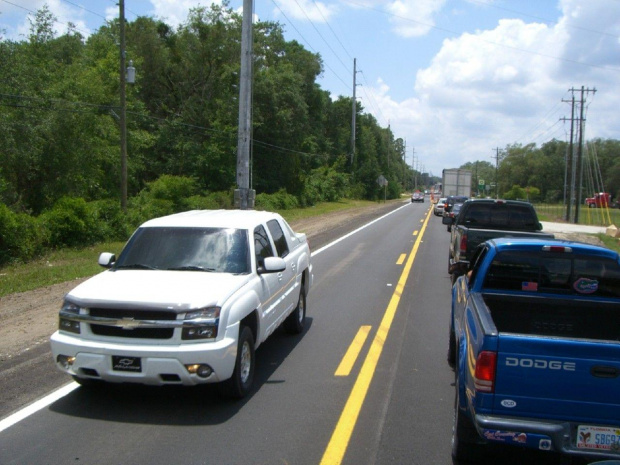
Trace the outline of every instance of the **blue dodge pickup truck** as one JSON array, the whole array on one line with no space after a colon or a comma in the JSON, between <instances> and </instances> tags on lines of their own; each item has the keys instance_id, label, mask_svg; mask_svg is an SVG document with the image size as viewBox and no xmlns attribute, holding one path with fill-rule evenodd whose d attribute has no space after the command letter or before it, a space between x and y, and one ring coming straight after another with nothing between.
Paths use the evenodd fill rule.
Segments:
<instances>
[{"instance_id":1,"label":"blue dodge pickup truck","mask_svg":"<svg viewBox=\"0 0 620 465\"><path fill-rule=\"evenodd\" d=\"M452 442L452 455L456 461L477 460L487 443L504 443L589 459L620 458L620 254L608 249L581 243L551 240L503 238L486 241L477 248L470 262L461 262L453 265L458 277L453 287L448 359L455 371L455 418Z\"/></svg>"}]
</instances>

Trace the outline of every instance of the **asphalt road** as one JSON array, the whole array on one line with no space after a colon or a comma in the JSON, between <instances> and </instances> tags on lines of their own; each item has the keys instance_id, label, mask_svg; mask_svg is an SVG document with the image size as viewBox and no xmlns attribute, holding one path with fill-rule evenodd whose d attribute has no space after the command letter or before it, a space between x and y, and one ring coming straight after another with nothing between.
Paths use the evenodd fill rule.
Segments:
<instances>
[{"instance_id":1,"label":"asphalt road","mask_svg":"<svg viewBox=\"0 0 620 465\"><path fill-rule=\"evenodd\" d=\"M428 212L429 204L407 204L325 250L313 242L315 283L308 300L308 322L304 334L292 337L279 330L258 349L254 392L241 402L223 401L212 387L189 388L111 387L96 391L78 388L0 432L0 464L198 464L451 464L450 447L454 398L453 373L446 362L450 290L447 268L448 233L439 219ZM519 451L490 457L490 463L542 463ZM41 384L47 375L43 369Z\"/></svg>"}]
</instances>

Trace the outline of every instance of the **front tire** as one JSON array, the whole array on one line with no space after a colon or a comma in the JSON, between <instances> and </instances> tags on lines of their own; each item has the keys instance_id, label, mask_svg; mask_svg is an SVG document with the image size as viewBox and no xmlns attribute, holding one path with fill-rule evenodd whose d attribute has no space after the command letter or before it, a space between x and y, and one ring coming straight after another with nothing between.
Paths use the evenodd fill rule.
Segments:
<instances>
[{"instance_id":1,"label":"front tire","mask_svg":"<svg viewBox=\"0 0 620 465\"><path fill-rule=\"evenodd\" d=\"M221 391L224 396L234 399L240 399L246 396L250 392L253 382L255 366L255 343L253 333L247 325L240 328L235 367L232 377L221 384Z\"/></svg>"},{"instance_id":2,"label":"front tire","mask_svg":"<svg viewBox=\"0 0 620 465\"><path fill-rule=\"evenodd\" d=\"M286 319L284 322L284 327L286 331L290 334L300 334L303 330L305 326L306 306L306 297L305 286L302 284L298 301L296 308L293 311Z\"/></svg>"}]
</instances>

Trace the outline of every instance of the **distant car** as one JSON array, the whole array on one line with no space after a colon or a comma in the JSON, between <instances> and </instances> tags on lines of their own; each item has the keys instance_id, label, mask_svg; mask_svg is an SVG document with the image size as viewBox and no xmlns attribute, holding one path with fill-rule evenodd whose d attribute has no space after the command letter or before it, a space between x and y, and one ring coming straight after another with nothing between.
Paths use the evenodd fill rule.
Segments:
<instances>
[{"instance_id":1,"label":"distant car","mask_svg":"<svg viewBox=\"0 0 620 465\"><path fill-rule=\"evenodd\" d=\"M435 204L434 209L434 215L438 216L442 216L443 215L444 207L445 202L446 204L447 198L440 198L438 202Z\"/></svg>"},{"instance_id":2,"label":"distant car","mask_svg":"<svg viewBox=\"0 0 620 465\"><path fill-rule=\"evenodd\" d=\"M414 202L424 202L424 194L420 192L415 192L412 195L411 200L412 204Z\"/></svg>"},{"instance_id":3,"label":"distant car","mask_svg":"<svg viewBox=\"0 0 620 465\"><path fill-rule=\"evenodd\" d=\"M459 213L463 204L461 203L457 203L452 206L451 211L447 213L447 216L451 218L455 218ZM447 229L448 233L449 231L450 233L452 224L448 224Z\"/></svg>"}]
</instances>

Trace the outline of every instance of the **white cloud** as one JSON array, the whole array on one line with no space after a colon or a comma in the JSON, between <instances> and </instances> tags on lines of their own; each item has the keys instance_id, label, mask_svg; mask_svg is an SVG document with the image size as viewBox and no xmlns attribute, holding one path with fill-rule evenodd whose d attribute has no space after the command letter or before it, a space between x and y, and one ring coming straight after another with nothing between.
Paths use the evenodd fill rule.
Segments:
<instances>
[{"instance_id":1,"label":"white cloud","mask_svg":"<svg viewBox=\"0 0 620 465\"><path fill-rule=\"evenodd\" d=\"M440 11L445 4L445 0L399 0L390 2L385 9L391 14L390 22L393 26L394 32L401 37L416 37L426 35L435 24L433 16Z\"/></svg>"},{"instance_id":2,"label":"white cloud","mask_svg":"<svg viewBox=\"0 0 620 465\"><path fill-rule=\"evenodd\" d=\"M386 92L380 99L382 111L391 122L395 133L407 138L408 145L416 145L416 151L426 162L427 169L438 175L443 168L456 167L468 161L491 160L493 148L502 148L509 144L537 142L538 146L554 137L564 139L564 127L558 120L563 116L570 117L570 106L560 101L570 97L566 89L583 86L598 89L596 98L588 94L587 137L619 137L617 126L617 109L620 105L620 3L611 8L609 2L595 0L586 4L577 0L561 0L563 16L559 22L550 25L519 20L501 20L494 29L467 33L452 39L446 39L428 67L417 72L415 84L416 98L394 103Z\"/></svg>"}]
</instances>

